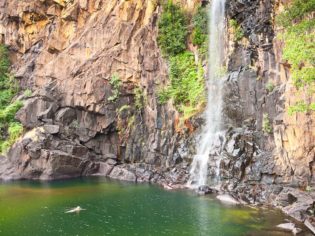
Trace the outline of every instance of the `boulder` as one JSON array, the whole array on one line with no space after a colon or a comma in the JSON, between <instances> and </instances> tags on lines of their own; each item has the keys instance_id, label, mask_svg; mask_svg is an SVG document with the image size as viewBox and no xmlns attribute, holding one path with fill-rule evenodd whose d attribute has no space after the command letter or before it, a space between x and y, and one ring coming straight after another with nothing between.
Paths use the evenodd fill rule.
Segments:
<instances>
[{"instance_id":1,"label":"boulder","mask_svg":"<svg viewBox=\"0 0 315 236\"><path fill-rule=\"evenodd\" d=\"M50 134L58 134L60 130L60 126L58 125L44 125L44 128L45 132L46 132Z\"/></svg>"},{"instance_id":2,"label":"boulder","mask_svg":"<svg viewBox=\"0 0 315 236\"><path fill-rule=\"evenodd\" d=\"M125 168L127 166L123 166L122 165L114 167L112 171L110 172L109 177L113 179L122 180L124 181L135 182L137 181L137 177L136 177L135 173Z\"/></svg>"},{"instance_id":3,"label":"boulder","mask_svg":"<svg viewBox=\"0 0 315 236\"><path fill-rule=\"evenodd\" d=\"M302 230L302 229L296 227L294 223L285 223L277 225L277 228L283 229L283 230L292 232L295 235L303 231Z\"/></svg>"},{"instance_id":4,"label":"boulder","mask_svg":"<svg viewBox=\"0 0 315 236\"><path fill-rule=\"evenodd\" d=\"M53 117L58 108L58 105L54 102L48 101L43 99L39 97L33 97L35 98L28 99L25 103L23 107L18 111L16 115L16 119L20 121L23 125L23 126L28 128L32 128L40 126L42 122L41 119L49 119Z\"/></svg>"},{"instance_id":5,"label":"boulder","mask_svg":"<svg viewBox=\"0 0 315 236\"><path fill-rule=\"evenodd\" d=\"M114 166L107 163L100 162L99 164L98 162L99 167L97 172L94 174L92 175L99 176L106 176L110 175L111 171L113 170Z\"/></svg>"},{"instance_id":6,"label":"boulder","mask_svg":"<svg viewBox=\"0 0 315 236\"><path fill-rule=\"evenodd\" d=\"M240 202L230 195L226 194L222 194L224 195L218 195L216 198L222 202L224 203L236 205L234 204L240 204Z\"/></svg>"},{"instance_id":7,"label":"boulder","mask_svg":"<svg viewBox=\"0 0 315 236\"><path fill-rule=\"evenodd\" d=\"M311 221L307 219L304 223L307 228L314 234L315 234L315 222L313 221Z\"/></svg>"},{"instance_id":8,"label":"boulder","mask_svg":"<svg viewBox=\"0 0 315 236\"><path fill-rule=\"evenodd\" d=\"M197 190L197 193L200 195L204 195L211 194L215 192L215 190L206 185L201 185L203 186L199 186Z\"/></svg>"}]
</instances>

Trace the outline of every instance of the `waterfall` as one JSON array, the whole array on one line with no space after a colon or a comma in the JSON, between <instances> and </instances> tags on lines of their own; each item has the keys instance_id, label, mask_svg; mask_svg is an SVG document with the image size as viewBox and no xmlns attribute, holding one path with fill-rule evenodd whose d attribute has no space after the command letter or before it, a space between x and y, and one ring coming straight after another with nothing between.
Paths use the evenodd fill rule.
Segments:
<instances>
[{"instance_id":1,"label":"waterfall","mask_svg":"<svg viewBox=\"0 0 315 236\"><path fill-rule=\"evenodd\" d=\"M223 67L224 60L225 28L226 23L225 20L225 0L212 0L211 5L209 31L209 46L208 77L207 84L208 94L207 105L205 115L206 122L201 133L197 148L197 153L194 157L190 172L190 179L188 183L191 187L196 187L207 184L208 168L208 164L210 156L216 155L215 151L219 145L220 141L220 134L222 130L222 107L223 99L222 97L223 81L222 77L224 72ZM219 168L217 165L217 177L220 177Z\"/></svg>"}]
</instances>

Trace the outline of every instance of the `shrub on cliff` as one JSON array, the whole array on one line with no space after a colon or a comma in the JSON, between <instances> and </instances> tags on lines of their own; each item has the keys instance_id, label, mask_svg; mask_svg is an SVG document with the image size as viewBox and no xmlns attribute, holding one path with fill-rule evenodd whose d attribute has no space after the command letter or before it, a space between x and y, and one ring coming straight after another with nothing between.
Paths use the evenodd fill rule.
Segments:
<instances>
[{"instance_id":1,"label":"shrub on cliff","mask_svg":"<svg viewBox=\"0 0 315 236\"><path fill-rule=\"evenodd\" d=\"M9 73L9 66L10 66L7 48L0 44L0 153L4 153L11 145L13 145L16 140L23 132L23 128L21 124L16 121L14 117L16 113L23 105L21 101L12 102L13 97L15 96L18 91L18 87L13 77Z\"/></svg>"},{"instance_id":2,"label":"shrub on cliff","mask_svg":"<svg viewBox=\"0 0 315 236\"><path fill-rule=\"evenodd\" d=\"M231 19L229 22L229 24L233 31L234 37L234 41L239 42L244 37L244 33L241 27L235 19Z\"/></svg>"},{"instance_id":3,"label":"shrub on cliff","mask_svg":"<svg viewBox=\"0 0 315 236\"><path fill-rule=\"evenodd\" d=\"M164 104L171 99L176 108L181 114L181 121L188 119L193 116L201 110L205 102L205 97L204 70L200 61L196 63L194 54L186 50L186 43L188 35L188 24L192 23L193 29L192 35L191 35L193 44L197 46L202 57L207 50L207 33L208 25L207 9L199 7L191 19L186 18L184 13L178 5L173 4L171 0L164 6L159 22L159 29L158 42L163 54L167 56L169 61L169 75L170 83L168 86L161 88L158 94L158 100L160 104Z\"/></svg>"},{"instance_id":4,"label":"shrub on cliff","mask_svg":"<svg viewBox=\"0 0 315 236\"><path fill-rule=\"evenodd\" d=\"M294 0L291 4L287 6L284 12L277 17L277 23L284 28L284 33L279 36L285 43L283 50L283 58L291 64L291 76L295 85L299 89L304 88L313 94L315 87L315 19L311 16L315 9L315 0ZM315 104L304 101L300 101L288 110L291 115L296 112L315 111Z\"/></svg>"},{"instance_id":5,"label":"shrub on cliff","mask_svg":"<svg viewBox=\"0 0 315 236\"><path fill-rule=\"evenodd\" d=\"M0 85L2 90L2 86L5 81L5 78L7 75L10 64L8 54L6 46L0 45Z\"/></svg>"},{"instance_id":6,"label":"shrub on cliff","mask_svg":"<svg viewBox=\"0 0 315 236\"><path fill-rule=\"evenodd\" d=\"M0 150L2 153L9 149L16 141L22 134L23 132L23 127L20 123L16 122L11 122L7 128L7 135L6 139L0 142Z\"/></svg>"},{"instance_id":7,"label":"shrub on cliff","mask_svg":"<svg viewBox=\"0 0 315 236\"><path fill-rule=\"evenodd\" d=\"M291 4L287 6L284 12L278 16L277 17L277 23L285 27L289 27L292 26L292 22L297 20L301 20L307 14L314 11L315 9L315 0L293 0Z\"/></svg>"},{"instance_id":8,"label":"shrub on cliff","mask_svg":"<svg viewBox=\"0 0 315 236\"><path fill-rule=\"evenodd\" d=\"M270 120L268 114L263 114L262 130L266 133L271 134L273 129L272 130L272 125L270 124Z\"/></svg>"},{"instance_id":9,"label":"shrub on cliff","mask_svg":"<svg viewBox=\"0 0 315 236\"><path fill-rule=\"evenodd\" d=\"M204 77L203 79L204 71L200 64L196 64L194 56L191 52L187 52L171 57L170 58L170 85L167 87L161 90L158 96L159 102L163 104L164 103L171 99L176 107L183 115L183 119L188 119L196 113L201 109L205 102L205 94Z\"/></svg>"},{"instance_id":10,"label":"shrub on cliff","mask_svg":"<svg viewBox=\"0 0 315 236\"><path fill-rule=\"evenodd\" d=\"M207 43L208 35L208 19L207 8L201 7L199 7L196 12L196 13L193 17L193 23L194 29L192 35L192 43L195 45L200 47L204 45L203 44Z\"/></svg>"},{"instance_id":11,"label":"shrub on cliff","mask_svg":"<svg viewBox=\"0 0 315 236\"><path fill-rule=\"evenodd\" d=\"M114 74L111 78L110 82L109 82L112 87L112 94L108 99L109 102L114 102L119 98L120 94L120 90L122 85L122 81L121 80L117 74Z\"/></svg>"},{"instance_id":12,"label":"shrub on cliff","mask_svg":"<svg viewBox=\"0 0 315 236\"><path fill-rule=\"evenodd\" d=\"M170 56L178 54L182 52L186 49L186 42L188 34L187 25L187 20L184 13L179 6L172 3L172 1L170 1L164 5L163 9L163 13L161 15L158 25L159 32L158 35L158 43L162 51L165 55Z\"/></svg>"}]
</instances>

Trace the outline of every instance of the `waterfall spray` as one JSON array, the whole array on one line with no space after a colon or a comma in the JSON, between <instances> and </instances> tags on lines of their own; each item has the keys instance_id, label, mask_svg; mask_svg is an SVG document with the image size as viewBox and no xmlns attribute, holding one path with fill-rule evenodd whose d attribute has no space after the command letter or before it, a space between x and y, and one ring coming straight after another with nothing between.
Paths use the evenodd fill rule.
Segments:
<instances>
[{"instance_id":1,"label":"waterfall spray","mask_svg":"<svg viewBox=\"0 0 315 236\"><path fill-rule=\"evenodd\" d=\"M205 113L206 123L202 130L199 143L197 147L197 155L194 156L190 172L190 178L188 184L193 187L196 187L207 184L208 169L208 165L210 154L217 147L219 135L222 130L222 105L223 101L222 94L223 84L222 75L224 58L225 30L225 0L212 0L211 4L209 32L209 45L208 78L207 82L208 94L207 105ZM216 175L220 175L218 171Z\"/></svg>"}]
</instances>

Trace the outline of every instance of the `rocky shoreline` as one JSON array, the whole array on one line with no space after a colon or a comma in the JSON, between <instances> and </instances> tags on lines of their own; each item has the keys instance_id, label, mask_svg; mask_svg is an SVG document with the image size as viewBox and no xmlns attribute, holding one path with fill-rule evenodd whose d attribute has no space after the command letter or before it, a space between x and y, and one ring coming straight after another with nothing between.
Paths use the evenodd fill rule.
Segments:
<instances>
[{"instance_id":1,"label":"rocky shoreline","mask_svg":"<svg viewBox=\"0 0 315 236\"><path fill-rule=\"evenodd\" d=\"M303 191L299 189L288 186L287 187L279 185L265 185L246 187L238 187L232 191L224 188L223 182L219 187L202 186L195 190L197 195L213 194L218 197L219 200L228 201L233 204L240 204L259 207L275 207L298 222L302 223L315 235L315 219L313 215L314 210L315 193L312 191ZM189 189L183 180L187 181L189 177L187 172L183 168L181 172L176 168L162 175L150 170L144 168L140 166L134 166L133 165L126 167L118 166L107 176L114 179L133 182L148 182L157 184L169 191L179 189ZM291 231L295 234L300 232L298 228L293 227Z\"/></svg>"}]
</instances>

